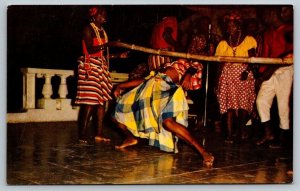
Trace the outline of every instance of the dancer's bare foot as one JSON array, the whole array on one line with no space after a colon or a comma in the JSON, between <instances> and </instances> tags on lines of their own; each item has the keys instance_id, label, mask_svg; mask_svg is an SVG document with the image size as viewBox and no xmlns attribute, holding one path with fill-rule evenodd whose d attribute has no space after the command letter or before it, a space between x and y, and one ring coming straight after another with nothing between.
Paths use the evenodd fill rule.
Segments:
<instances>
[{"instance_id":1,"label":"dancer's bare foot","mask_svg":"<svg viewBox=\"0 0 300 191\"><path fill-rule=\"evenodd\" d=\"M138 142L138 140L134 138L126 138L121 145L117 146L115 146L115 149L122 149L127 147L130 146L136 145Z\"/></svg>"},{"instance_id":2,"label":"dancer's bare foot","mask_svg":"<svg viewBox=\"0 0 300 191\"><path fill-rule=\"evenodd\" d=\"M109 142L112 141L108 138L104 138L106 137L100 136L99 135L95 137L95 141L98 142Z\"/></svg>"},{"instance_id":3,"label":"dancer's bare foot","mask_svg":"<svg viewBox=\"0 0 300 191\"><path fill-rule=\"evenodd\" d=\"M214 158L214 157L211 153L205 152L203 155L203 164L204 166L209 168L213 166Z\"/></svg>"}]
</instances>

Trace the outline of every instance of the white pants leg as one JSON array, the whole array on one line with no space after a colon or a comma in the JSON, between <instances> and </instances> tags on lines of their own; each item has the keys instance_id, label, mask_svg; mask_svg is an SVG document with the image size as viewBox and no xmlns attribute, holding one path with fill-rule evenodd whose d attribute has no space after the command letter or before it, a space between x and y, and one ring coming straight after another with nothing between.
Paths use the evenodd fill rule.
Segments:
<instances>
[{"instance_id":1,"label":"white pants leg","mask_svg":"<svg viewBox=\"0 0 300 191\"><path fill-rule=\"evenodd\" d=\"M274 98L276 94L275 92L274 75L274 73L269 80L263 82L258 93L257 97L256 102L258 113L260 117L261 122L265 122L270 120L270 111L272 104Z\"/></svg>"},{"instance_id":2,"label":"white pants leg","mask_svg":"<svg viewBox=\"0 0 300 191\"><path fill-rule=\"evenodd\" d=\"M289 115L290 110L289 105L289 100L292 86L293 78L293 66L284 67L280 68L274 73L270 79L262 83L262 85L257 96L256 105L257 103L257 109L262 122L270 121L270 111L275 94L277 98L279 116L280 120L280 125L278 126L282 129L289 129L289 122L290 124Z\"/></svg>"},{"instance_id":3,"label":"white pants leg","mask_svg":"<svg viewBox=\"0 0 300 191\"><path fill-rule=\"evenodd\" d=\"M288 130L290 127L290 117L289 119L290 110L289 103L293 80L293 74L294 70L293 69L293 65L288 67L281 68L275 72L276 77L275 80L275 88L277 100L279 116L280 122L279 127L284 130Z\"/></svg>"}]
</instances>

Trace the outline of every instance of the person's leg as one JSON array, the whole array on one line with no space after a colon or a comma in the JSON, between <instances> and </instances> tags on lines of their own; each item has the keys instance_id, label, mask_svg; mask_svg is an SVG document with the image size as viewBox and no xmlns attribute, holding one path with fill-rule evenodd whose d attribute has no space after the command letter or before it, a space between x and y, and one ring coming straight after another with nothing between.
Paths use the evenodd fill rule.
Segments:
<instances>
[{"instance_id":1,"label":"person's leg","mask_svg":"<svg viewBox=\"0 0 300 191\"><path fill-rule=\"evenodd\" d=\"M204 160L204 164L207 166L211 166L213 164L214 158L211 154L206 151L199 143L190 133L184 126L178 123L172 118L168 118L163 121L163 125L166 130L171 132L172 133L173 133L178 137L182 139L186 142L190 144L195 147L197 151L201 154Z\"/></svg>"},{"instance_id":2,"label":"person's leg","mask_svg":"<svg viewBox=\"0 0 300 191\"><path fill-rule=\"evenodd\" d=\"M105 106L99 105L98 107L97 105L97 109L96 112L94 116L95 116L95 123L97 128L97 132L95 137L95 141L99 141L100 142L102 141L107 142L111 140L109 138L105 138L103 134L103 124L105 112Z\"/></svg>"},{"instance_id":3,"label":"person's leg","mask_svg":"<svg viewBox=\"0 0 300 191\"><path fill-rule=\"evenodd\" d=\"M259 145L263 145L269 143L274 140L274 136L271 125L271 121L265 121L267 122L262 122L261 124L264 129L264 134L262 138L256 142L256 145L261 146Z\"/></svg>"},{"instance_id":4,"label":"person's leg","mask_svg":"<svg viewBox=\"0 0 300 191\"><path fill-rule=\"evenodd\" d=\"M274 80L274 76L267 81L263 82L261 87L258 93L256 101L257 110L260 118L261 122L265 122L270 120L271 119L270 115L270 111L275 95L275 86L273 82Z\"/></svg>"},{"instance_id":5,"label":"person's leg","mask_svg":"<svg viewBox=\"0 0 300 191\"><path fill-rule=\"evenodd\" d=\"M226 116L227 129L227 133L225 143L232 144L233 142L233 137L232 139L233 133L233 123L234 125L233 121L235 113L234 110L228 110Z\"/></svg>"},{"instance_id":6,"label":"person's leg","mask_svg":"<svg viewBox=\"0 0 300 191\"><path fill-rule=\"evenodd\" d=\"M283 130L287 130L290 129L290 108L289 104L293 81L293 70L292 66L290 66L290 70L287 70L276 76L276 88L275 88L277 100L278 108L280 123L279 127Z\"/></svg>"},{"instance_id":7,"label":"person's leg","mask_svg":"<svg viewBox=\"0 0 300 191\"><path fill-rule=\"evenodd\" d=\"M244 140L248 138L248 133L246 127L246 125L248 117L248 113L247 111L243 109L239 109L238 112L238 117L239 127L241 131L241 139Z\"/></svg>"},{"instance_id":8,"label":"person's leg","mask_svg":"<svg viewBox=\"0 0 300 191\"><path fill-rule=\"evenodd\" d=\"M288 71L286 68L283 72L276 76L276 81L275 79L276 87L277 88L275 88L279 114L280 124L279 123L280 131L279 142L270 145L270 148L279 148L283 146L285 146L288 141L290 125L290 105L289 105L291 90L292 90L293 76L293 69L291 65Z\"/></svg>"},{"instance_id":9,"label":"person's leg","mask_svg":"<svg viewBox=\"0 0 300 191\"><path fill-rule=\"evenodd\" d=\"M84 143L91 143L89 139L90 139L89 134L89 122L92 114L93 108L93 106L91 105L81 105L80 108L78 119L78 130L79 142Z\"/></svg>"},{"instance_id":10,"label":"person's leg","mask_svg":"<svg viewBox=\"0 0 300 191\"><path fill-rule=\"evenodd\" d=\"M264 129L264 134L262 138L255 143L258 145L262 145L268 143L272 140L274 139L274 137L271 126L271 120L270 111L275 95L274 75L275 77L274 73L273 76L267 81L263 82L261 87L258 93L256 101L257 110L260 118L261 124Z\"/></svg>"},{"instance_id":11,"label":"person's leg","mask_svg":"<svg viewBox=\"0 0 300 191\"><path fill-rule=\"evenodd\" d=\"M122 149L127 147L130 146L136 145L138 142L138 141L134 136L127 128L126 126L118 122L114 119L111 120L117 125L117 126L125 135L126 136L124 141L123 141L121 145L117 146L115 146L115 149Z\"/></svg>"}]
</instances>

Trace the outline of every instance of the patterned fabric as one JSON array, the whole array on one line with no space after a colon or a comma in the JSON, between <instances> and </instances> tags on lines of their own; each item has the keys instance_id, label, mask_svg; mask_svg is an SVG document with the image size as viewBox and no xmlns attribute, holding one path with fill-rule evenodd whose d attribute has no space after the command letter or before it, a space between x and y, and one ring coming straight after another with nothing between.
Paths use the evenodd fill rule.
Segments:
<instances>
[{"instance_id":1,"label":"patterned fabric","mask_svg":"<svg viewBox=\"0 0 300 191\"><path fill-rule=\"evenodd\" d=\"M203 65L200 63L196 61L189 61L184 59L180 59L171 63L166 63L163 68L172 67L176 69L179 75L179 82L185 73L188 68L192 67L196 69L198 71L191 77L191 81L190 82L192 86L190 87L193 87L189 90L196 90L202 87L202 73Z\"/></svg>"},{"instance_id":2,"label":"patterned fabric","mask_svg":"<svg viewBox=\"0 0 300 191\"><path fill-rule=\"evenodd\" d=\"M104 50L100 49L98 52L91 54L88 52L86 44L84 40L82 40L83 56L78 59L79 64L78 67L78 75L77 94L75 104L100 105L104 105L106 101L110 100L112 99L110 95L112 87L112 84L109 72L109 68L108 64L103 55ZM90 23L90 25L93 30L95 35L92 46L96 47L104 44L108 42L108 38L106 33L102 27L100 28L96 27L94 23ZM103 36L103 38L100 37Z\"/></svg>"},{"instance_id":3,"label":"patterned fabric","mask_svg":"<svg viewBox=\"0 0 300 191\"><path fill-rule=\"evenodd\" d=\"M154 55L149 55L148 60L148 66L150 71L157 71L161 69L165 64L166 63L167 63L171 62L171 58L166 56Z\"/></svg>"},{"instance_id":4,"label":"patterned fabric","mask_svg":"<svg viewBox=\"0 0 300 191\"><path fill-rule=\"evenodd\" d=\"M125 125L134 136L149 139L149 145L159 147L161 150L169 152L178 152L176 146L176 140L174 143L174 138L171 132L165 130L162 124L165 119L170 118L175 118L176 121L186 127L187 125L188 106L183 89L179 86L172 82L171 78L164 74L159 73L154 76L137 87L125 94L117 100L117 104L113 116L118 122Z\"/></svg>"},{"instance_id":5,"label":"patterned fabric","mask_svg":"<svg viewBox=\"0 0 300 191\"><path fill-rule=\"evenodd\" d=\"M246 81L240 81L241 73L247 69L247 64L237 63L225 63L220 77L219 82L218 88L219 88L217 95L220 106L220 110L221 114L225 113L229 109L243 109L249 112L253 111L253 105L256 97L254 88L255 80L252 72L249 73ZM248 50L253 49L251 48L256 48L257 44L254 38L250 36L246 36L243 42L238 46L234 48L236 51L236 56L241 57L248 57ZM219 44L216 50L216 56L233 56L233 49L229 46L227 42L223 40Z\"/></svg>"},{"instance_id":6,"label":"patterned fabric","mask_svg":"<svg viewBox=\"0 0 300 191\"><path fill-rule=\"evenodd\" d=\"M90 59L90 63L86 63L83 56L78 59L79 64L78 67L78 77L77 94L75 104L102 105L107 101L112 99L110 95L112 87L112 84L108 69L107 63L103 57L103 59L99 58L95 58L91 57Z\"/></svg>"}]
</instances>

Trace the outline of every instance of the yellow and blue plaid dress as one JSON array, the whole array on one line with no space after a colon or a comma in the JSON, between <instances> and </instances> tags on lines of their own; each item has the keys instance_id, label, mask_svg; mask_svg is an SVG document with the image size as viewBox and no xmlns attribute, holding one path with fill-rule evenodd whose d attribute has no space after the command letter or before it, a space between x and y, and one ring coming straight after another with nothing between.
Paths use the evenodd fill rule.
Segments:
<instances>
[{"instance_id":1,"label":"yellow and blue plaid dress","mask_svg":"<svg viewBox=\"0 0 300 191\"><path fill-rule=\"evenodd\" d=\"M149 139L149 145L159 147L161 150L169 152L178 152L176 146L177 138L173 137L172 133L164 129L162 124L165 119L170 118L174 118L179 123L186 127L188 124L187 120L188 116L188 106L183 89L177 85L166 75L162 73L155 74L156 75L125 94L118 99L113 117L120 123L125 125L132 134L137 137Z\"/></svg>"}]
</instances>

